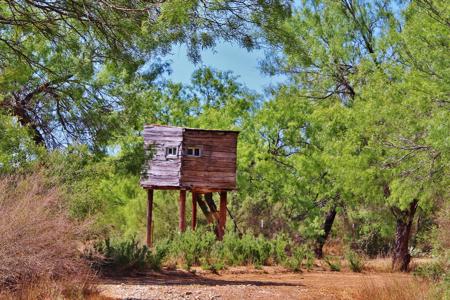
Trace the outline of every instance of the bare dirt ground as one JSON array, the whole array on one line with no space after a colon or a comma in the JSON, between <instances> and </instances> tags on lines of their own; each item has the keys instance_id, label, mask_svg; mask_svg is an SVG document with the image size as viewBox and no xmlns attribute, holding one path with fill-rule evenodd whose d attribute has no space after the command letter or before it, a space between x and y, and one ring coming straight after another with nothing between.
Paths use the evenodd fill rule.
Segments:
<instances>
[{"instance_id":1,"label":"bare dirt ground","mask_svg":"<svg viewBox=\"0 0 450 300\"><path fill-rule=\"evenodd\" d=\"M125 299L261 299L355 299L355 293L359 292L367 286L383 286L394 281L403 282L414 281L412 275L396 273L381 272L374 266L369 266L369 271L362 273L353 273L346 270L342 272L335 272L325 271L319 266L310 272L297 273L287 272L281 268L273 267L264 267L261 271L245 267L233 268L214 274L196 269L191 272L178 270L174 271L150 272L140 273L133 276L102 279L98 286L102 295L114 298Z\"/></svg>"}]
</instances>

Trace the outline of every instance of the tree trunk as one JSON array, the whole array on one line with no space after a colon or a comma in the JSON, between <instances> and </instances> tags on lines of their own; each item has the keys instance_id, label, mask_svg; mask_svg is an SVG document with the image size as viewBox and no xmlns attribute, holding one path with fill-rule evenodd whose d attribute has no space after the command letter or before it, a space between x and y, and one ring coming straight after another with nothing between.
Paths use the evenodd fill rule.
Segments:
<instances>
[{"instance_id":1,"label":"tree trunk","mask_svg":"<svg viewBox=\"0 0 450 300\"><path fill-rule=\"evenodd\" d=\"M204 200L202 198L200 194L196 194L196 199L199 206L205 216L209 225L214 223L214 218L212 214L208 209L208 207Z\"/></svg>"},{"instance_id":2,"label":"tree trunk","mask_svg":"<svg viewBox=\"0 0 450 300\"><path fill-rule=\"evenodd\" d=\"M411 256L409 252L409 240L411 235L411 231L414 218L417 209L418 203L416 199L410 204L408 209L402 211L393 209L393 212L397 220L396 225L396 231L395 242L393 251L392 264L392 269L396 271L400 271L404 272L408 271L408 267L411 259Z\"/></svg>"},{"instance_id":3,"label":"tree trunk","mask_svg":"<svg viewBox=\"0 0 450 300\"><path fill-rule=\"evenodd\" d=\"M315 252L316 258L323 258L323 247L329 234L331 231L332 226L334 222L337 211L336 210L336 206L333 206L328 212L326 216L325 221L322 227L323 231L323 234L318 237L316 241L314 252Z\"/></svg>"},{"instance_id":4,"label":"tree trunk","mask_svg":"<svg viewBox=\"0 0 450 300\"><path fill-rule=\"evenodd\" d=\"M218 224L219 221L219 213L217 209L217 207L213 199L213 197L212 193L205 193L204 198L205 196L205 200L210 210L210 211Z\"/></svg>"},{"instance_id":5,"label":"tree trunk","mask_svg":"<svg viewBox=\"0 0 450 300\"><path fill-rule=\"evenodd\" d=\"M32 134L32 138L35 143L35 144L40 145L46 147L45 140L38 127L27 111L22 107L20 106L15 106L12 111L13 113L17 118L20 124L24 127L28 127L30 130Z\"/></svg>"}]
</instances>

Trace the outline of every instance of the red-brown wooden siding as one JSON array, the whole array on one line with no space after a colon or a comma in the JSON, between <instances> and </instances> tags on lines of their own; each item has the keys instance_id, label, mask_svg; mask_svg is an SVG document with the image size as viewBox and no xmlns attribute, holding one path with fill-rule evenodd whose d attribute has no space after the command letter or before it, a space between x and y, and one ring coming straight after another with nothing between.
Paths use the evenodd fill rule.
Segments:
<instances>
[{"instance_id":1,"label":"red-brown wooden siding","mask_svg":"<svg viewBox=\"0 0 450 300\"><path fill-rule=\"evenodd\" d=\"M191 157L186 155L186 153L182 156L181 177L181 185L195 189L216 189L231 190L236 189L236 162L237 132L219 131L209 131L192 129L186 128L183 135L183 144L182 148L186 150L189 147L197 147L201 148L201 157Z\"/></svg>"}]
</instances>

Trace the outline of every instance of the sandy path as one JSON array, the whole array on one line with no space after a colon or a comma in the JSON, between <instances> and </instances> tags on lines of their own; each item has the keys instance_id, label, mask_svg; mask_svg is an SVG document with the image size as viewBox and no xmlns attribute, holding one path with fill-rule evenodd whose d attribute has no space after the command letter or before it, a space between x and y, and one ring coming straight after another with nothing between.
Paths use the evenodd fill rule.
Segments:
<instances>
[{"instance_id":1,"label":"sandy path","mask_svg":"<svg viewBox=\"0 0 450 300\"><path fill-rule=\"evenodd\" d=\"M234 269L223 272L219 275L202 272L193 273L181 271L164 271L160 273L151 272L139 274L135 276L102 280L98 286L103 295L121 299L252 299L352 299L353 292L369 284L382 285L394 280L412 280L412 276L398 273L376 273L360 274L348 272L334 272L318 271L299 273L291 273L281 272L277 269L266 268L262 271L250 272L244 269Z\"/></svg>"}]
</instances>

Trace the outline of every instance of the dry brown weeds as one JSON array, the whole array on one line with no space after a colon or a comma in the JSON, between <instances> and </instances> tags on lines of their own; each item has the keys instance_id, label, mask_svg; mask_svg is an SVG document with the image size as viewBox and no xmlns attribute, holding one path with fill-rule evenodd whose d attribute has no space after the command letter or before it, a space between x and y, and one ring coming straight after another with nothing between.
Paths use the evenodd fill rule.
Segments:
<instances>
[{"instance_id":1,"label":"dry brown weeds","mask_svg":"<svg viewBox=\"0 0 450 300\"><path fill-rule=\"evenodd\" d=\"M0 177L0 291L8 291L18 294L17 298L28 299L26 295L27 291L34 291L41 290L42 282L49 284L60 282L69 278L85 278L90 275L90 270L79 254L77 248L77 242L85 227L73 221L69 218L60 193L57 188L48 183L40 172L31 175L19 177ZM46 289L56 291L59 289ZM49 294L47 298L53 298Z\"/></svg>"},{"instance_id":2,"label":"dry brown weeds","mask_svg":"<svg viewBox=\"0 0 450 300\"><path fill-rule=\"evenodd\" d=\"M408 279L402 280L391 278L390 280L378 281L367 280L363 283L358 291L353 294L350 298L356 300L428 300L430 296L429 295L430 283L426 281L421 281L414 279Z\"/></svg>"}]
</instances>

